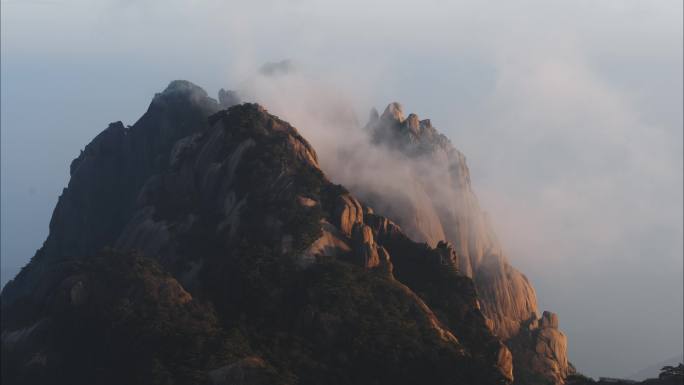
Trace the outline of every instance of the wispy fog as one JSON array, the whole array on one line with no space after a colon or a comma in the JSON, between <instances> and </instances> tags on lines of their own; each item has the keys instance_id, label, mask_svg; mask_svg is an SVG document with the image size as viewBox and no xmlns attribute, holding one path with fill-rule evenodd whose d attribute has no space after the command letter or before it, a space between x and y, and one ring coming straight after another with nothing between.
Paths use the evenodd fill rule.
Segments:
<instances>
[{"instance_id":1,"label":"wispy fog","mask_svg":"<svg viewBox=\"0 0 684 385\"><path fill-rule=\"evenodd\" d=\"M400 101L408 112L428 118L467 156L476 193L489 214L511 262L528 276L536 288L541 308L557 311L569 341L569 357L579 370L590 375L623 376L681 353L683 341L682 187L683 183L682 62L682 1L675 1L441 1L347 1L334 4L307 0L288 1L148 0L59 1L3 0L1 16L2 94L2 284L15 275L45 239L51 211L68 179L68 165L83 146L112 120L131 124L144 112L153 95L176 78L189 79L215 94L220 87L241 90L246 98L261 100L270 111L294 122L322 154L331 150L341 127L325 124L325 115L355 116L364 125L371 106L382 111L389 102Z\"/></svg>"}]
</instances>

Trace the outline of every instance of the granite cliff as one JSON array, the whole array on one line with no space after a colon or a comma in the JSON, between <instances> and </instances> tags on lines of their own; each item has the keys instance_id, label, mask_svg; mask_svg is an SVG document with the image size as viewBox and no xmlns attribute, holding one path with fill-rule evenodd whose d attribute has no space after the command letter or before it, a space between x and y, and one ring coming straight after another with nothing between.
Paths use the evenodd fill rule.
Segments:
<instances>
[{"instance_id":1,"label":"granite cliff","mask_svg":"<svg viewBox=\"0 0 684 385\"><path fill-rule=\"evenodd\" d=\"M452 145L449 139L440 133L427 118L422 120L415 114L405 115L400 103L390 103L381 115L373 109L365 129L375 148L387 152L393 161L369 163L363 153L369 149L348 150L339 167L348 167L341 175L353 175L356 170L363 170L368 176L364 178L349 177L349 187L359 198L399 224L410 238L447 251L449 264L455 269L474 280L481 302L482 311L494 333L507 343L513 353L515 376L520 383L548 383L559 384L575 370L568 361L566 350L567 343L565 335L558 329L558 316L546 311L539 317L535 292L529 280L509 263L499 243L487 216L481 208L471 186L470 175L465 156ZM383 175L390 174L389 168L403 168L404 172L389 183L383 179Z\"/></svg>"}]
</instances>

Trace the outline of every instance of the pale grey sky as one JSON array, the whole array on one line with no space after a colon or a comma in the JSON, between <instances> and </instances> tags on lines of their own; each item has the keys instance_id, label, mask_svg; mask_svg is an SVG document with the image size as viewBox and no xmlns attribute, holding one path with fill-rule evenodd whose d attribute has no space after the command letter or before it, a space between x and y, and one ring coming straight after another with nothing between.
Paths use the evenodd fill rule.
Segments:
<instances>
[{"instance_id":1,"label":"pale grey sky","mask_svg":"<svg viewBox=\"0 0 684 385\"><path fill-rule=\"evenodd\" d=\"M362 120L371 106L380 108L397 99L410 111L431 119L468 158L476 191L492 219L512 263L529 276L537 291L541 308L556 311L569 338L569 356L580 370L591 375L621 376L682 352L682 183L682 0L529 1L504 2L484 1L324 1L100 0L47 1L2 0L1 20L2 56L1 124L2 132L2 283L13 277L45 239L52 209L68 178L68 165L81 149L112 120L132 124L145 110L152 96L175 78L191 80L214 94L221 87L244 88L261 63L289 58L297 63L308 83L320 83L352 100Z\"/></svg>"}]
</instances>

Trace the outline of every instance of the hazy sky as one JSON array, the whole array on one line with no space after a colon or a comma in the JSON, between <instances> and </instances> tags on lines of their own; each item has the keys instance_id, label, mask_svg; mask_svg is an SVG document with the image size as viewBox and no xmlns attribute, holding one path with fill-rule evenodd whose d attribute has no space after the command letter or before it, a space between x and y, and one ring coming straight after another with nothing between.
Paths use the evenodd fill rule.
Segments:
<instances>
[{"instance_id":1,"label":"hazy sky","mask_svg":"<svg viewBox=\"0 0 684 385\"><path fill-rule=\"evenodd\" d=\"M2 284L15 275L45 239L52 210L68 178L69 163L88 142L110 122L120 120L130 125L145 111L153 95L175 78L192 80L214 95L220 87L241 88L263 62L292 59L308 79L349 97L363 120L369 108L399 100L406 110L431 119L468 158L476 191L491 217L510 260L533 281L542 308L557 312L568 338L570 359L582 373L620 377L682 352L683 339L682 110L682 0L526 1L375 1L262 1L2 0L1 18L2 238Z\"/></svg>"}]
</instances>

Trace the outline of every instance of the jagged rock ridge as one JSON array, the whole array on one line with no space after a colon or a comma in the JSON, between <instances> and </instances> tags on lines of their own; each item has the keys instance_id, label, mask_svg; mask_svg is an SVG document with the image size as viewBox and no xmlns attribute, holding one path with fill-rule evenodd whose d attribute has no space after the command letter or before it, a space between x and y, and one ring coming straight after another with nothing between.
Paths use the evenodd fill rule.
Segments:
<instances>
[{"instance_id":1,"label":"jagged rock ridge","mask_svg":"<svg viewBox=\"0 0 684 385\"><path fill-rule=\"evenodd\" d=\"M528 279L507 261L486 214L481 208L471 186L469 170L464 155L453 147L448 138L438 132L429 119L422 120L415 114L405 115L402 106L396 102L388 105L381 115L373 109L366 127L373 143L403 157L402 164L408 164L410 171L401 179L401 187L388 192L384 184L374 184L375 179L350 187L363 200L398 223L412 239L425 242L445 251L448 263L474 280L481 300L482 310L497 335L507 342L513 351L516 374L523 382L548 381L558 384L574 370L567 360L565 335L559 330L556 314L546 313L539 319L535 292ZM352 160L364 158L352 152L346 156L350 160L346 165L351 169L362 167ZM389 171L374 165L378 178Z\"/></svg>"},{"instance_id":2,"label":"jagged rock ridge","mask_svg":"<svg viewBox=\"0 0 684 385\"><path fill-rule=\"evenodd\" d=\"M400 227L358 200L343 187L330 182L319 168L316 152L296 129L253 103L233 106L235 94L222 92L220 104L192 83L177 81L155 97L145 115L130 128L114 122L91 142L72 164L71 179L55 208L47 241L30 262L2 291L2 383L96 383L413 384L486 384L511 383L513 370L511 353L486 323L474 281L454 266L463 257L445 242L433 247L412 241Z\"/></svg>"}]
</instances>

